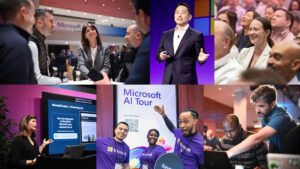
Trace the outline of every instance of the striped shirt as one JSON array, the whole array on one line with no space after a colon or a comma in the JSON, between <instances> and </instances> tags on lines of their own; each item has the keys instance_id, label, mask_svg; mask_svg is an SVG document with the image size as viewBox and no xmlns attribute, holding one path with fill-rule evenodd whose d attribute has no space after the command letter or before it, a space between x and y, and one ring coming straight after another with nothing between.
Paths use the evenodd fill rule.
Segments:
<instances>
[{"instance_id":1,"label":"striped shirt","mask_svg":"<svg viewBox=\"0 0 300 169\"><path fill-rule=\"evenodd\" d=\"M264 145L263 141L248 151L245 152L231 157L230 160L231 163L234 168L236 164L237 165L243 165L244 167L244 169L252 169L256 167L267 163L266 157L267 151L265 144ZM238 144L248 137L250 135L254 133L248 131L244 131L242 128L242 135L236 140L238 141L232 141L227 138L226 135L222 138L221 143L221 147L220 145L221 150L225 151L228 150L234 146Z\"/></svg>"}]
</instances>

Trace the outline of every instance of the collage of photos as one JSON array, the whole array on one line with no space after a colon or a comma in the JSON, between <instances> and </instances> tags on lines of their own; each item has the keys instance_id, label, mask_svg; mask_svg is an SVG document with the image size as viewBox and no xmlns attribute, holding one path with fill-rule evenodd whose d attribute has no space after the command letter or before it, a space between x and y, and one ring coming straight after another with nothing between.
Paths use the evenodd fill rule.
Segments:
<instances>
[{"instance_id":1,"label":"collage of photos","mask_svg":"<svg viewBox=\"0 0 300 169\"><path fill-rule=\"evenodd\" d=\"M197 169L300 169L300 0L125 0L0 0L0 169Z\"/></svg>"}]
</instances>

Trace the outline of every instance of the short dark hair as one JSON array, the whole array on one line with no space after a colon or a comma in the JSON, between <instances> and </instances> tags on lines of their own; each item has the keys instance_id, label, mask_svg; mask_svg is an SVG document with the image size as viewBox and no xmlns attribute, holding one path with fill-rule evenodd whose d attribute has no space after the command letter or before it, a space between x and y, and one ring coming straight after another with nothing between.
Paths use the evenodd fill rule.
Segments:
<instances>
[{"instance_id":1,"label":"short dark hair","mask_svg":"<svg viewBox=\"0 0 300 169\"><path fill-rule=\"evenodd\" d=\"M15 18L18 12L21 7L25 6L25 7L30 9L32 7L31 4L32 3L31 0L0 0L0 14L2 17L3 21L5 21L10 20Z\"/></svg>"},{"instance_id":2,"label":"short dark hair","mask_svg":"<svg viewBox=\"0 0 300 169\"><path fill-rule=\"evenodd\" d=\"M37 18L43 19L46 15L47 12L53 15L53 10L45 9L36 9L35 12L35 16L34 14L35 19L39 19Z\"/></svg>"},{"instance_id":3,"label":"short dark hair","mask_svg":"<svg viewBox=\"0 0 300 169\"><path fill-rule=\"evenodd\" d=\"M133 1L136 12L136 15L140 14L139 13L139 9L143 10L149 17L150 15L150 0L131 0Z\"/></svg>"},{"instance_id":4,"label":"short dark hair","mask_svg":"<svg viewBox=\"0 0 300 169\"><path fill-rule=\"evenodd\" d=\"M260 14L255 11L256 10L250 9L246 11L246 13L249 12L253 12L253 20L258 17L260 17Z\"/></svg>"},{"instance_id":5,"label":"short dark hair","mask_svg":"<svg viewBox=\"0 0 300 169\"><path fill-rule=\"evenodd\" d=\"M157 134L159 138L159 134L160 135L158 130L156 129L151 129L149 130L147 135L151 134L150 133L150 132L155 131Z\"/></svg>"},{"instance_id":6,"label":"short dark hair","mask_svg":"<svg viewBox=\"0 0 300 169\"><path fill-rule=\"evenodd\" d=\"M279 10L284 11L286 16L286 20L292 21L291 22L291 23L289 27L291 29L293 25L294 19L294 15L293 17L292 13L287 10L283 8L277 8L275 12Z\"/></svg>"},{"instance_id":7,"label":"short dark hair","mask_svg":"<svg viewBox=\"0 0 300 169\"><path fill-rule=\"evenodd\" d=\"M257 89L256 88L253 92L250 97L250 101L251 103L256 102L262 99L263 101L264 99L264 102L269 104L273 102L274 101L276 101L277 93L275 87L270 85L261 85L263 86L259 86Z\"/></svg>"},{"instance_id":8,"label":"short dark hair","mask_svg":"<svg viewBox=\"0 0 300 169\"><path fill-rule=\"evenodd\" d=\"M237 116L233 114L228 114L223 121L223 123L224 123L229 120L233 121L231 122L236 126L234 127L238 127L240 124L238 116Z\"/></svg>"},{"instance_id":9,"label":"short dark hair","mask_svg":"<svg viewBox=\"0 0 300 169\"><path fill-rule=\"evenodd\" d=\"M191 8L188 4L181 2L177 4L175 9L177 9L179 5L180 6L185 6L188 10L188 11L191 16Z\"/></svg>"},{"instance_id":10,"label":"short dark hair","mask_svg":"<svg viewBox=\"0 0 300 169\"><path fill-rule=\"evenodd\" d=\"M198 119L199 114L196 110L192 109L186 109L182 112L191 112L191 116L192 115L194 119Z\"/></svg>"},{"instance_id":11,"label":"short dark hair","mask_svg":"<svg viewBox=\"0 0 300 169\"><path fill-rule=\"evenodd\" d=\"M117 123L116 127L114 128L117 128L120 124L124 124L125 125L129 128L129 127L128 123L122 121L122 122Z\"/></svg>"}]
</instances>

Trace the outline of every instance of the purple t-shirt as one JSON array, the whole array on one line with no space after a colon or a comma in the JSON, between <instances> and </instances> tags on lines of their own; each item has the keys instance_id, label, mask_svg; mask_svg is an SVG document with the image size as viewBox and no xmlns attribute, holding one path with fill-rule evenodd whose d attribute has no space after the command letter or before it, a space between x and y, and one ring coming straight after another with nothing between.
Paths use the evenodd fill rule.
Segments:
<instances>
[{"instance_id":1,"label":"purple t-shirt","mask_svg":"<svg viewBox=\"0 0 300 169\"><path fill-rule=\"evenodd\" d=\"M120 143L114 140L114 138L110 137L100 137L102 138L97 138L97 144L96 142L97 150L97 169L114 169L116 163L125 164L129 163L129 149L128 145L124 142Z\"/></svg>"},{"instance_id":2,"label":"purple t-shirt","mask_svg":"<svg viewBox=\"0 0 300 169\"><path fill-rule=\"evenodd\" d=\"M157 159L162 155L166 153L165 149L162 146L158 145L154 146L156 147L149 147L144 150L140 158L140 169L142 169L144 164L148 164L148 169L154 169L154 166Z\"/></svg>"},{"instance_id":3,"label":"purple t-shirt","mask_svg":"<svg viewBox=\"0 0 300 169\"><path fill-rule=\"evenodd\" d=\"M174 134L176 138L175 147L174 153L177 154L182 161L183 165L184 165L184 169L197 169L200 164L203 165L204 163L203 143L203 136L197 132L197 134L188 137L184 136L179 128L175 128L174 130Z\"/></svg>"}]
</instances>

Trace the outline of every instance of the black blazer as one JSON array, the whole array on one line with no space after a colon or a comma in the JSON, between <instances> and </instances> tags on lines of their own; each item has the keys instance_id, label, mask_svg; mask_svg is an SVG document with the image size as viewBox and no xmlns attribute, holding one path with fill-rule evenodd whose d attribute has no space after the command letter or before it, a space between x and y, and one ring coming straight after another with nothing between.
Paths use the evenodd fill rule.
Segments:
<instances>
[{"instance_id":1,"label":"black blazer","mask_svg":"<svg viewBox=\"0 0 300 169\"><path fill-rule=\"evenodd\" d=\"M159 57L160 53L163 51L167 51L172 57L166 60L165 67L164 71L163 84L198 84L198 81L196 71L196 62L202 47L204 51L204 39L202 33L190 27L188 27L177 49L176 53L174 53L173 44L173 37L175 29L172 29L164 32L161 38L159 48L156 55L156 59L160 62L162 62Z\"/></svg>"}]
</instances>

